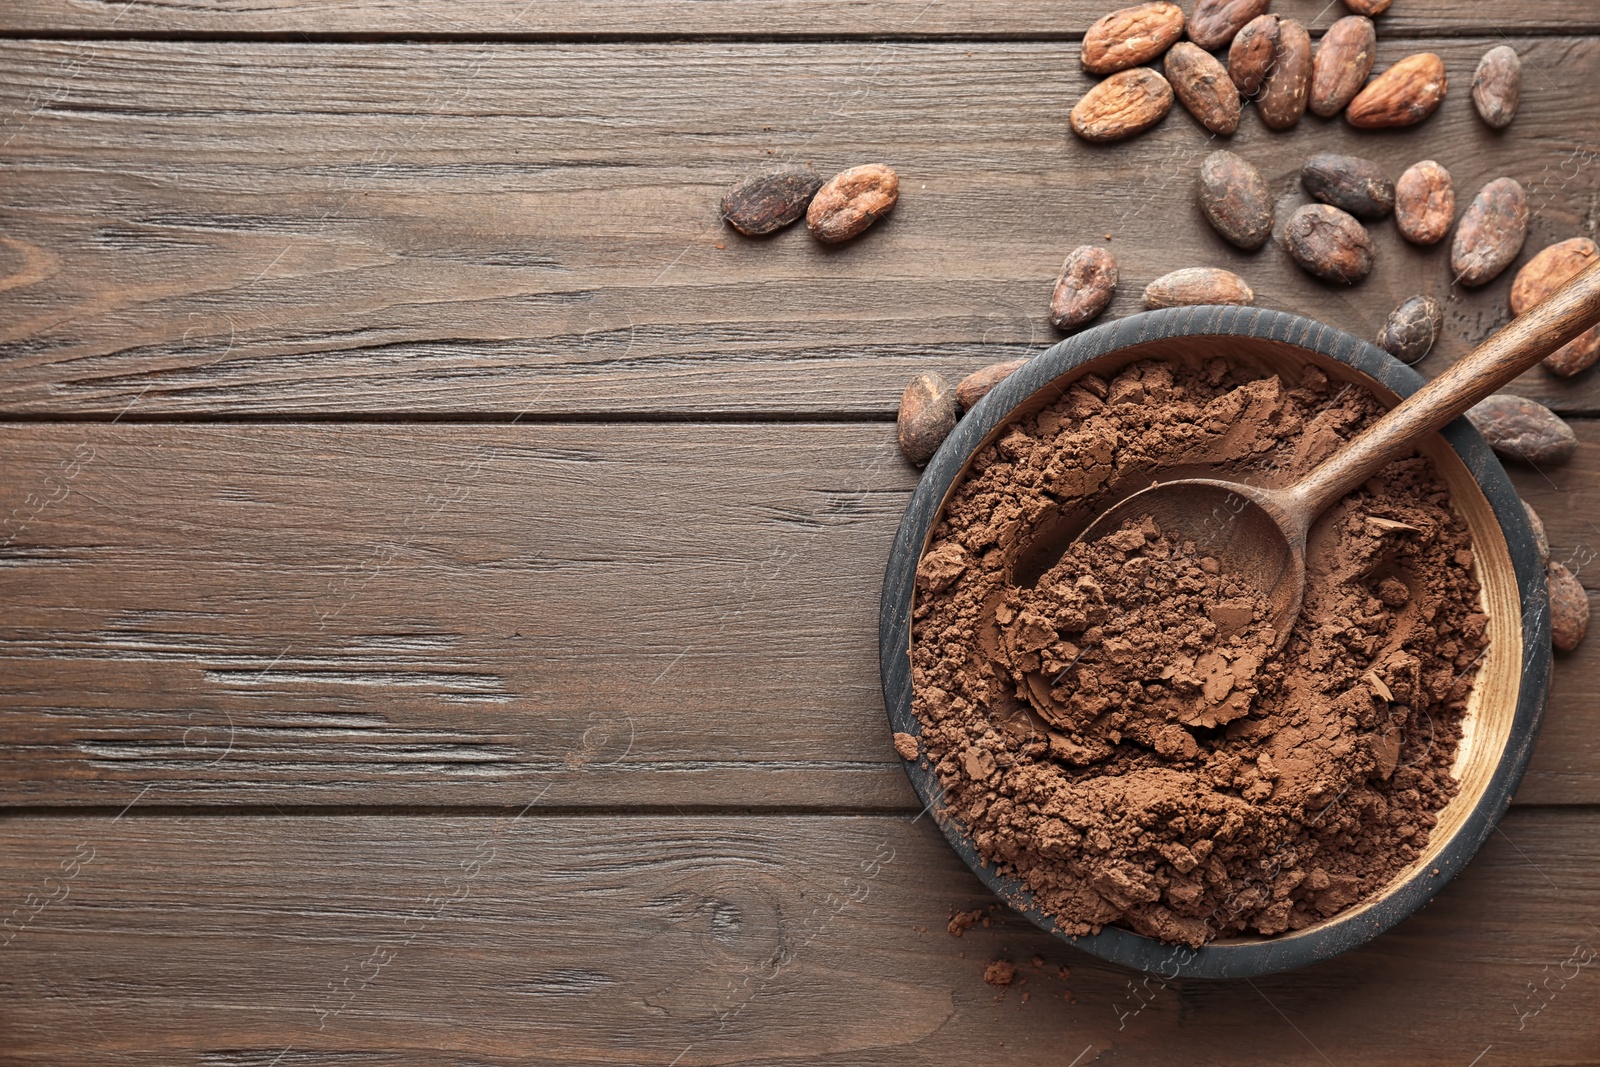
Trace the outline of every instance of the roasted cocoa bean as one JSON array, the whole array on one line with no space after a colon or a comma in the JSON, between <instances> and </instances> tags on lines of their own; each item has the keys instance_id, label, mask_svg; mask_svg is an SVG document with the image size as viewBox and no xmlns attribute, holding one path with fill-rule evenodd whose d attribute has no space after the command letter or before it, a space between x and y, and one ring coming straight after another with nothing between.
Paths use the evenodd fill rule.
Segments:
<instances>
[{"instance_id":1,"label":"roasted cocoa bean","mask_svg":"<svg viewBox=\"0 0 1600 1067\"><path fill-rule=\"evenodd\" d=\"M956 396L957 402L962 410L969 411L996 386L1013 372L1027 363L1028 359L1018 359L992 364L973 372L962 379L956 386Z\"/></svg>"},{"instance_id":2,"label":"roasted cocoa bean","mask_svg":"<svg viewBox=\"0 0 1600 1067\"><path fill-rule=\"evenodd\" d=\"M899 180L895 172L884 164L867 164L840 172L823 185L812 200L807 211L807 224L812 234L823 243L838 243L859 235L877 220L892 211L898 200Z\"/></svg>"},{"instance_id":3,"label":"roasted cocoa bean","mask_svg":"<svg viewBox=\"0 0 1600 1067\"><path fill-rule=\"evenodd\" d=\"M1199 187L1199 202L1204 215L1217 232L1232 244L1247 250L1259 249L1270 239L1274 218L1274 200L1266 180L1256 167L1232 152L1219 151L1210 154L1201 165Z\"/></svg>"},{"instance_id":4,"label":"roasted cocoa bean","mask_svg":"<svg viewBox=\"0 0 1600 1067\"><path fill-rule=\"evenodd\" d=\"M1149 309L1194 305L1254 305L1254 292L1244 280L1232 272L1218 268L1187 268L1174 271L1150 283L1144 291L1144 305Z\"/></svg>"},{"instance_id":5,"label":"roasted cocoa bean","mask_svg":"<svg viewBox=\"0 0 1600 1067\"><path fill-rule=\"evenodd\" d=\"M1448 84L1443 61L1433 53L1420 53L1405 58L1390 67L1359 92L1346 108L1347 122L1359 128L1382 128L1406 126L1422 122L1432 114L1446 95Z\"/></svg>"},{"instance_id":6,"label":"roasted cocoa bean","mask_svg":"<svg viewBox=\"0 0 1600 1067\"><path fill-rule=\"evenodd\" d=\"M1106 248L1086 245L1075 249L1066 257L1054 288L1050 308L1050 318L1053 325L1062 330L1072 330L1085 324L1101 314L1113 298L1118 281L1118 267L1111 253Z\"/></svg>"},{"instance_id":7,"label":"roasted cocoa bean","mask_svg":"<svg viewBox=\"0 0 1600 1067\"><path fill-rule=\"evenodd\" d=\"M1345 7L1356 14L1370 17L1382 14L1390 7L1392 0L1344 0Z\"/></svg>"},{"instance_id":8,"label":"roasted cocoa bean","mask_svg":"<svg viewBox=\"0 0 1600 1067\"><path fill-rule=\"evenodd\" d=\"M958 417L955 392L943 377L935 373L924 373L912 379L903 392L897 419L897 434L899 446L907 459L917 466L925 465L956 424Z\"/></svg>"},{"instance_id":9,"label":"roasted cocoa bean","mask_svg":"<svg viewBox=\"0 0 1600 1067\"><path fill-rule=\"evenodd\" d=\"M1110 142L1130 137L1158 123L1170 109L1175 97L1171 86L1161 74L1148 68L1137 67L1114 74L1091 88L1071 111L1070 126L1079 137L1094 142Z\"/></svg>"},{"instance_id":10,"label":"roasted cocoa bean","mask_svg":"<svg viewBox=\"0 0 1600 1067\"><path fill-rule=\"evenodd\" d=\"M1519 254L1526 238L1529 218L1526 194L1520 184L1511 178L1499 178L1485 185L1466 210L1457 226L1451 254L1451 267L1460 283L1467 286L1483 285L1499 275Z\"/></svg>"},{"instance_id":11,"label":"roasted cocoa bean","mask_svg":"<svg viewBox=\"0 0 1600 1067\"><path fill-rule=\"evenodd\" d=\"M1280 18L1276 15L1266 14L1251 20L1235 37L1229 49L1228 68L1231 79L1244 97L1253 97L1261 90L1272 67L1280 31Z\"/></svg>"},{"instance_id":12,"label":"roasted cocoa bean","mask_svg":"<svg viewBox=\"0 0 1600 1067\"><path fill-rule=\"evenodd\" d=\"M1207 51L1214 51L1228 44L1247 23L1263 14L1270 4L1270 0L1198 0L1188 21L1188 37L1198 46Z\"/></svg>"},{"instance_id":13,"label":"roasted cocoa bean","mask_svg":"<svg viewBox=\"0 0 1600 1067\"><path fill-rule=\"evenodd\" d=\"M1312 47L1308 30L1294 19L1281 19L1272 65L1256 104L1264 124L1275 130L1287 129L1297 124L1304 112L1309 92L1312 63Z\"/></svg>"},{"instance_id":14,"label":"roasted cocoa bean","mask_svg":"<svg viewBox=\"0 0 1600 1067\"><path fill-rule=\"evenodd\" d=\"M1586 635L1590 614L1588 595L1578 578L1562 563L1551 561L1546 568L1547 587L1550 601L1550 616L1552 644L1557 651L1570 652L1576 649Z\"/></svg>"},{"instance_id":15,"label":"roasted cocoa bean","mask_svg":"<svg viewBox=\"0 0 1600 1067\"><path fill-rule=\"evenodd\" d=\"M792 167L746 178L736 184L724 195L721 204L724 219L738 232L751 236L766 235L793 224L805 215L808 205L823 183L823 178L807 168Z\"/></svg>"},{"instance_id":16,"label":"roasted cocoa bean","mask_svg":"<svg viewBox=\"0 0 1600 1067\"><path fill-rule=\"evenodd\" d=\"M1326 153L1321 153L1310 158L1302 168L1301 177L1302 185L1313 198L1341 209L1361 219L1374 220L1387 216L1394 208L1395 187L1375 162L1358 157Z\"/></svg>"},{"instance_id":17,"label":"roasted cocoa bean","mask_svg":"<svg viewBox=\"0 0 1600 1067\"><path fill-rule=\"evenodd\" d=\"M1167 52L1164 63L1165 74L1177 98L1194 117L1211 132L1225 136L1232 135L1238 128L1241 116L1241 101L1239 93L1223 65L1207 51L1192 42L1178 42Z\"/></svg>"},{"instance_id":18,"label":"roasted cocoa bean","mask_svg":"<svg viewBox=\"0 0 1600 1067\"><path fill-rule=\"evenodd\" d=\"M1487 124L1497 129L1507 127L1514 118L1520 102L1522 78L1522 61L1517 52L1509 45L1500 45L1489 50L1482 58L1475 72L1471 94L1476 110Z\"/></svg>"},{"instance_id":19,"label":"roasted cocoa bean","mask_svg":"<svg viewBox=\"0 0 1600 1067\"><path fill-rule=\"evenodd\" d=\"M1434 245L1445 237L1454 221L1455 197L1452 178L1445 168L1433 160L1424 160L1408 168L1395 184L1395 212L1397 225L1402 235L1411 242L1422 245Z\"/></svg>"},{"instance_id":20,"label":"roasted cocoa bean","mask_svg":"<svg viewBox=\"0 0 1600 1067\"><path fill-rule=\"evenodd\" d=\"M1587 238L1579 237L1557 243L1542 250L1520 269L1513 282L1510 297L1511 310L1519 316L1541 303L1594 260L1600 251L1595 242ZM1589 368L1600 360L1600 326L1595 326L1545 358L1542 365L1558 376L1569 377Z\"/></svg>"},{"instance_id":21,"label":"roasted cocoa bean","mask_svg":"<svg viewBox=\"0 0 1600 1067\"><path fill-rule=\"evenodd\" d=\"M1343 110L1365 85L1374 64L1376 37L1375 29L1370 19L1360 16L1348 16L1337 21L1327 30L1316 48L1308 106L1314 114L1330 118Z\"/></svg>"},{"instance_id":22,"label":"roasted cocoa bean","mask_svg":"<svg viewBox=\"0 0 1600 1067\"><path fill-rule=\"evenodd\" d=\"M1406 300L1391 313L1377 336L1377 344L1403 362L1413 364L1425 357L1436 342L1443 325L1443 308L1432 296L1420 295Z\"/></svg>"},{"instance_id":23,"label":"roasted cocoa bean","mask_svg":"<svg viewBox=\"0 0 1600 1067\"><path fill-rule=\"evenodd\" d=\"M1494 394L1470 409L1466 415L1495 451L1505 457L1534 465L1564 462L1576 451L1578 440L1573 430L1556 414L1535 401L1513 394Z\"/></svg>"},{"instance_id":24,"label":"roasted cocoa bean","mask_svg":"<svg viewBox=\"0 0 1600 1067\"><path fill-rule=\"evenodd\" d=\"M1353 285L1364 279L1371 270L1375 259L1375 249L1369 233L1353 216L1331 205L1313 204L1300 207L1290 216L1283 230L1283 242L1291 257L1305 270L1327 281Z\"/></svg>"},{"instance_id":25,"label":"roasted cocoa bean","mask_svg":"<svg viewBox=\"0 0 1600 1067\"><path fill-rule=\"evenodd\" d=\"M1120 9L1104 16L1091 25L1082 42L1081 59L1083 67L1091 73L1106 74L1137 66L1159 56L1182 36L1185 24L1184 14L1176 4L1159 0Z\"/></svg>"}]
</instances>

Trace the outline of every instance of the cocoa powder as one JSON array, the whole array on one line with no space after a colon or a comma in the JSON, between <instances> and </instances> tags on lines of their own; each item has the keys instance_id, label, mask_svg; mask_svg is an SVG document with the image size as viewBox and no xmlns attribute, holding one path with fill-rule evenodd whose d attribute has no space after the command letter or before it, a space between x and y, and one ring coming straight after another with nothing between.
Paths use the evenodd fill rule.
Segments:
<instances>
[{"instance_id":1,"label":"cocoa powder","mask_svg":"<svg viewBox=\"0 0 1600 1067\"><path fill-rule=\"evenodd\" d=\"M943 814L966 827L984 858L1023 882L1065 933L1089 934L1112 922L1164 940L1195 944L1238 932L1280 933L1332 916L1380 890L1425 847L1438 812L1458 788L1450 774L1463 711L1486 640L1468 535L1429 463L1419 457L1391 464L1327 513L1314 530L1305 610L1281 653L1273 653L1263 603L1193 543L1174 543L1148 520L1066 553L1033 581L1013 570L1028 559L1029 530L1047 527L1057 510L1130 490L1170 467L1219 470L1267 484L1287 484L1376 418L1380 405L1359 388L1336 388L1314 368L1295 383L1252 376L1215 358L1198 370L1145 360L1110 379L1082 377L1055 403L985 446L954 490L918 569L912 644L914 708L922 723L921 748L944 785Z\"/></svg>"}]
</instances>

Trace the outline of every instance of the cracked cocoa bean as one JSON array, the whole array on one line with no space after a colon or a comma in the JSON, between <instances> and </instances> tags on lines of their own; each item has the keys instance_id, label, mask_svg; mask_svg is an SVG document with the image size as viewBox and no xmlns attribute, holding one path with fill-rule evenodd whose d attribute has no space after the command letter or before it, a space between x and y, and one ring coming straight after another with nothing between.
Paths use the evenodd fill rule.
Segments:
<instances>
[{"instance_id":1,"label":"cracked cocoa bean","mask_svg":"<svg viewBox=\"0 0 1600 1067\"><path fill-rule=\"evenodd\" d=\"M885 164L867 164L840 172L823 185L812 200L807 211L807 224L813 235L823 243L838 243L857 236L894 208L898 200L899 181L895 172Z\"/></svg>"},{"instance_id":2,"label":"cracked cocoa bean","mask_svg":"<svg viewBox=\"0 0 1600 1067\"><path fill-rule=\"evenodd\" d=\"M1426 356L1436 342L1443 325L1443 308L1432 296L1420 295L1406 300L1391 313L1378 335L1377 342L1379 346L1407 364L1414 364Z\"/></svg>"},{"instance_id":3,"label":"cracked cocoa bean","mask_svg":"<svg viewBox=\"0 0 1600 1067\"><path fill-rule=\"evenodd\" d=\"M1050 308L1050 318L1053 325L1062 330L1072 330L1087 323L1103 312L1113 298L1118 281L1118 267L1111 253L1106 248L1086 245L1074 249L1065 259L1053 291Z\"/></svg>"}]
</instances>

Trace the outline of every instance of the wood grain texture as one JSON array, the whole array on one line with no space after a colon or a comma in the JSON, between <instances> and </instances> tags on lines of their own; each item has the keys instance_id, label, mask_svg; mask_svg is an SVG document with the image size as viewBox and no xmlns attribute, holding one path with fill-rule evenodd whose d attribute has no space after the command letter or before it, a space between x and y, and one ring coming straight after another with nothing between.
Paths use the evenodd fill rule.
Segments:
<instances>
[{"instance_id":1,"label":"wood grain texture","mask_svg":"<svg viewBox=\"0 0 1600 1067\"><path fill-rule=\"evenodd\" d=\"M1374 943L1312 969L1245 982L1161 982L1104 964L1047 937L1002 909L957 941L943 929L952 911L991 902L928 821L903 817L281 818L23 818L0 823L0 899L11 910L0 978L0 1037L9 1063L272 1064L346 1063L479 1064L970 1064L1001 1056L1014 1063L1160 1063L1181 1043L1186 1063L1239 1065L1301 1063L1572 1064L1600 1040L1595 1004L1600 912L1600 818L1593 811L1513 811L1467 871L1424 911ZM987 961L1012 959L1022 979L1002 995L981 978Z\"/></svg>"},{"instance_id":2,"label":"wood grain texture","mask_svg":"<svg viewBox=\"0 0 1600 1067\"><path fill-rule=\"evenodd\" d=\"M216 0L11 0L0 11L0 32L43 34L66 31L110 35L135 33L318 34L570 37L609 35L682 37L688 35L1078 38L1093 21L1117 5L1106 0L838 0L822 5L783 0L535 0L525 3L497 3L492 0L454 0L448 5L388 4L375 0L284 0L243 6ZM1418 0L1396 6L1379 20L1382 35L1591 32L1600 27L1600 16L1586 0L1549 0L1486 7L1475 0ZM1320 0L1280 0L1274 10L1321 30L1347 11Z\"/></svg>"},{"instance_id":3,"label":"wood grain texture","mask_svg":"<svg viewBox=\"0 0 1600 1067\"><path fill-rule=\"evenodd\" d=\"M716 805L910 811L917 806L890 744L877 675L878 596L888 549L916 475L898 456L891 424L513 426L41 424L0 429L0 601L8 605L0 627L0 804L119 806L148 786L144 804L462 805L606 808ZM1558 659L1547 722L1519 800L1543 804L1600 803L1600 748L1585 680L1600 669L1600 642ZM1554 549L1593 591L1600 587L1594 486L1600 483L1600 424L1584 421L1578 455L1559 469L1514 471L1518 486L1544 517Z\"/></svg>"},{"instance_id":4,"label":"wood grain texture","mask_svg":"<svg viewBox=\"0 0 1600 1067\"><path fill-rule=\"evenodd\" d=\"M1208 230L1193 202L1193 176L1215 142L1180 112L1130 144L1090 147L1068 133L1065 112L1088 83L1056 43L914 43L542 45L14 42L0 43L0 162L7 174L0 224L0 411L61 416L362 413L479 415L890 414L908 377L1026 355L1055 340L1045 317L1051 284L1067 249L1109 237L1125 280L1112 314L1135 311L1143 283L1180 265L1224 265L1246 276L1262 303L1373 337L1391 308L1422 289L1447 300L1446 337L1421 369L1438 370L1506 320L1511 271L1480 291L1451 291L1445 250L1409 247L1387 222L1375 228L1379 266L1363 287L1334 290L1296 269L1277 247L1241 254ZM1399 133L1365 133L1312 117L1287 136L1266 132L1252 114L1229 146L1264 168L1284 215L1300 201L1297 167L1314 150L1366 153L1393 172L1432 156L1452 170L1464 203L1484 181L1508 173L1527 184L1535 215L1528 251L1593 228L1600 194L1600 130L1588 105L1600 66L1600 39L1526 38L1523 110L1509 131L1496 134L1475 117L1464 86L1491 37L1379 41L1379 67L1422 47L1439 51L1459 89L1425 125ZM824 250L800 228L761 242L741 239L717 220L718 195L737 176L775 161L813 161L824 172L870 159L891 162L903 178L897 213L852 244ZM1514 387L1565 412L1600 412L1596 376L1561 382L1536 369Z\"/></svg>"}]
</instances>

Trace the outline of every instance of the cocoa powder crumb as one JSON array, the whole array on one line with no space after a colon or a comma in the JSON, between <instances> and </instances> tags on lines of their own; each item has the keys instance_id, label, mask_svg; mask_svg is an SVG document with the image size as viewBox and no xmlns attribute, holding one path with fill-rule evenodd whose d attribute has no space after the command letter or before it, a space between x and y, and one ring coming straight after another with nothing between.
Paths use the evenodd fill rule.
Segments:
<instances>
[{"instance_id":1,"label":"cocoa powder crumb","mask_svg":"<svg viewBox=\"0 0 1600 1067\"><path fill-rule=\"evenodd\" d=\"M919 747L917 739L914 735L902 732L895 732L893 736L894 747L899 755L905 760L915 760L919 754Z\"/></svg>"},{"instance_id":2,"label":"cocoa powder crumb","mask_svg":"<svg viewBox=\"0 0 1600 1067\"><path fill-rule=\"evenodd\" d=\"M1015 964L1008 960L999 959L988 962L984 972L984 981L998 987L1005 987L1010 985L1016 977L1016 969Z\"/></svg>"},{"instance_id":3,"label":"cocoa powder crumb","mask_svg":"<svg viewBox=\"0 0 1600 1067\"><path fill-rule=\"evenodd\" d=\"M981 908L964 911L959 911L952 915L947 928L950 935L959 938L970 928L983 918L985 913Z\"/></svg>"},{"instance_id":4,"label":"cocoa powder crumb","mask_svg":"<svg viewBox=\"0 0 1600 1067\"><path fill-rule=\"evenodd\" d=\"M1313 533L1305 611L1282 652L1275 653L1264 603L1192 542L1176 543L1150 522L1132 523L1095 544L1072 546L1049 565L1027 556L1032 530L1047 527L1065 509L1124 494L1174 465L1283 486L1308 470L1380 413L1379 403L1359 388L1333 389L1323 373L1309 369L1298 383L1250 376L1215 358L1197 369L1146 360L1111 379L1079 378L1059 401L985 445L951 496L919 570L913 618L913 707L924 725L920 744L944 785L946 804L988 862L1022 881L1068 935L1092 934L1112 922L1164 940L1199 944L1221 935L1289 932L1338 913L1379 890L1425 848L1437 814L1458 788L1449 771L1486 629L1466 529L1429 463L1418 457L1391 464L1327 513Z\"/></svg>"}]
</instances>

